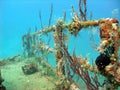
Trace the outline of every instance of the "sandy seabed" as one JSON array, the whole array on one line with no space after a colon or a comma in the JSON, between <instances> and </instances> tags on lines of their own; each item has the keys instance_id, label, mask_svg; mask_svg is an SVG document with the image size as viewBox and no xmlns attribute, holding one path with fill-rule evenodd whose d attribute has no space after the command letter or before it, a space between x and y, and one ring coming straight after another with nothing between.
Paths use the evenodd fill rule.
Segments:
<instances>
[{"instance_id":1,"label":"sandy seabed","mask_svg":"<svg viewBox=\"0 0 120 90\"><path fill-rule=\"evenodd\" d=\"M4 80L3 84L6 88L6 90L54 90L55 86L52 82L51 84L51 81L48 80L45 76L41 76L40 73L41 72L37 72L33 74L29 75L24 75L24 73L22 71L21 66L24 65L24 62L19 62L17 63L3 66L1 70L2 76L2 77L5 81ZM51 77L47 77L49 78L53 80L55 80Z\"/></svg>"}]
</instances>

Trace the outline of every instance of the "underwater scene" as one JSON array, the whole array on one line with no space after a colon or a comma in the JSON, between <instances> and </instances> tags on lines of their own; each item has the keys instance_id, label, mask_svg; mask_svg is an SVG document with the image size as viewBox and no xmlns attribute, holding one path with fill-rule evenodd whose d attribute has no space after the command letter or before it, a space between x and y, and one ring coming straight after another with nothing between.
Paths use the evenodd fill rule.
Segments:
<instances>
[{"instance_id":1,"label":"underwater scene","mask_svg":"<svg viewBox=\"0 0 120 90\"><path fill-rule=\"evenodd\" d=\"M120 90L120 25L119 23L120 19L120 15L119 11L120 9L119 4L119 0L0 0L0 90Z\"/></svg>"}]
</instances>

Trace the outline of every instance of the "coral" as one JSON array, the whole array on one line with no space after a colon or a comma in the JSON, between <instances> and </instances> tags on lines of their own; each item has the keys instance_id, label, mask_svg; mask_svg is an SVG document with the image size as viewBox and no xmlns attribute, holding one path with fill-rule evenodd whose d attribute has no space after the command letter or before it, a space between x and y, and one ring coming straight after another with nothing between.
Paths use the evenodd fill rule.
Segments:
<instances>
[{"instance_id":1,"label":"coral","mask_svg":"<svg viewBox=\"0 0 120 90\"><path fill-rule=\"evenodd\" d=\"M52 18L53 8L53 4L51 4L51 9L50 13L49 24L48 24L50 27Z\"/></svg>"},{"instance_id":2,"label":"coral","mask_svg":"<svg viewBox=\"0 0 120 90\"><path fill-rule=\"evenodd\" d=\"M82 20L85 21L87 20L86 15L87 9L86 0L79 0L79 9L80 15ZM83 5L84 7L82 11L82 9Z\"/></svg>"}]
</instances>

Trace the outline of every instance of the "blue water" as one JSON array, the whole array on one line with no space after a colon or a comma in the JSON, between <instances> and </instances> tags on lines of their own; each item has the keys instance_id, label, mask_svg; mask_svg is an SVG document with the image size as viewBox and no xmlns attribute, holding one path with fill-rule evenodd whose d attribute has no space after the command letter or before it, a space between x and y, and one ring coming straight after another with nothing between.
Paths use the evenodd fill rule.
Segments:
<instances>
[{"instance_id":1,"label":"blue water","mask_svg":"<svg viewBox=\"0 0 120 90\"><path fill-rule=\"evenodd\" d=\"M4 58L17 54L22 54L22 45L21 41L22 35L27 33L28 29L31 28L31 32L33 32L35 31L35 27L36 25L39 31L41 29L39 17L39 11L41 11L42 16L43 26L47 26L48 24L49 16L50 12L50 8L51 2L53 5L53 9L52 26L57 20L57 19L61 18L63 14L63 11L66 11L67 15L67 22L70 21L72 16L71 11L71 6L73 5L76 11L78 11L78 0L0 0L0 58ZM87 0L87 9L88 19L91 11L93 14L93 15L92 19L109 18L113 18L112 11L115 9L120 10L119 4L119 0ZM70 48L71 48L70 52L75 47L76 49L78 45L79 46L77 50L78 54L80 53L84 53L82 54L85 55L88 53L95 52L91 50L88 42L87 44L87 41L89 37L88 35L82 35L81 33L80 37L86 40L82 40L83 43L84 41L84 45L82 46L81 47L82 43L81 44L79 40L77 37L76 42L74 46L73 43L70 43ZM120 13L118 13L117 17L119 21L120 19ZM86 50L87 47L88 52ZM85 32L82 33L85 34ZM74 39L74 38L75 37L71 38ZM94 55L93 56L94 58Z\"/></svg>"}]
</instances>

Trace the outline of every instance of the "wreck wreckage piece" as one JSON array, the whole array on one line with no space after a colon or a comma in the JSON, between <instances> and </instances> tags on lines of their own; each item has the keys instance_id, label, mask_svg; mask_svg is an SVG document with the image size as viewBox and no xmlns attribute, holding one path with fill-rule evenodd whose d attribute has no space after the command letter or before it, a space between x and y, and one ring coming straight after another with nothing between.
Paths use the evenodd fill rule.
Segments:
<instances>
[{"instance_id":1,"label":"wreck wreckage piece","mask_svg":"<svg viewBox=\"0 0 120 90\"><path fill-rule=\"evenodd\" d=\"M104 51L99 53L102 55L98 57L96 61L96 63L98 70L96 69L92 69L94 70L90 69L92 68L89 64L85 63L84 64L83 67L85 67L90 70L96 72L99 72L108 78L109 83L113 86L115 86L111 88L116 89L117 89L120 84L119 85L120 81L120 73L118 72L119 68L119 64L120 62L118 61L119 59L118 60L119 41L120 39L119 34L120 32L118 30L118 21L115 19L106 19L105 21L95 22L93 25L94 26L95 24L95 27L98 23L100 26L100 36L102 41L101 42L100 47L97 48L105 50ZM78 62L74 65L74 63L77 61L72 60L72 58L69 58L69 60L71 60L71 63L74 62L72 65L74 66L72 67L78 67L76 66ZM83 23L87 25L82 27L86 27L85 28L92 25L90 24L88 26L88 21L87 23ZM104 25L106 26L103 28L102 29L101 24ZM78 68L76 73L79 74L81 73L78 72ZM81 64L83 64L83 63L84 62L80 61ZM70 57L68 53L67 51L67 53L69 57ZM63 46L65 47L64 44ZM118 76L115 75L117 74ZM68 50L64 50L66 51ZM111 78L113 79L110 79Z\"/></svg>"},{"instance_id":2,"label":"wreck wreckage piece","mask_svg":"<svg viewBox=\"0 0 120 90\"><path fill-rule=\"evenodd\" d=\"M89 89L94 88L91 90L96 90L96 85L95 87L92 83L88 82L90 79L90 77L88 76L88 72L84 71L83 67L86 70L90 70L90 71L104 75L110 82L110 77L112 81L113 79L113 84L118 86L120 82L120 75L119 68L120 70L118 51L120 44L119 45L120 36L120 32L118 26L118 21L115 19L109 19L111 18L97 20L89 21L80 21L80 19L78 18L73 18L71 22L67 24L62 21L57 21L60 22L55 25L57 26L52 26L44 28L45 29L36 32L32 34L30 34L30 36L37 35L41 35L45 33L54 32L54 36L55 52L56 60L57 68L56 66L57 75L60 76L64 75L64 65L65 61L61 59L63 59L65 53L66 53L66 57L70 57L68 58L69 62L70 60L71 66L76 73L77 74L82 78L85 83L90 85ZM103 70L99 69L99 60L101 64L101 60L102 59L98 59L96 62L97 67L95 66L93 66L88 63L83 59L79 59L81 60L71 57L69 54L62 41L62 32L67 29L70 33L70 34L77 35L80 30L81 32L82 28L84 28L93 27L91 26L96 27L94 26L99 26L100 28L100 32L101 42L99 47L98 48L99 53L101 54L105 54L105 59L107 54L109 63L107 63L104 67L104 64L102 69ZM84 79L85 78L84 76L88 77L88 80ZM104 58L100 56L99 58L100 58ZM81 75L81 71L85 73L82 73ZM104 61L102 62L103 64L104 62ZM110 50L113 49L112 51ZM65 52L66 50L67 52ZM97 63L98 61L98 65ZM80 68L77 68L78 67Z\"/></svg>"},{"instance_id":3,"label":"wreck wreckage piece","mask_svg":"<svg viewBox=\"0 0 120 90\"><path fill-rule=\"evenodd\" d=\"M64 69L63 71L65 62L63 58L63 53L61 48L61 44L58 43L62 43L62 39L63 39L62 36L63 32L62 34L62 27L61 26L63 22L62 21L58 21L56 25L56 29L54 33L54 45L56 50L55 54L56 58L56 68L57 74L58 76L62 76L64 73ZM59 42L59 38L61 41L61 42Z\"/></svg>"}]
</instances>

